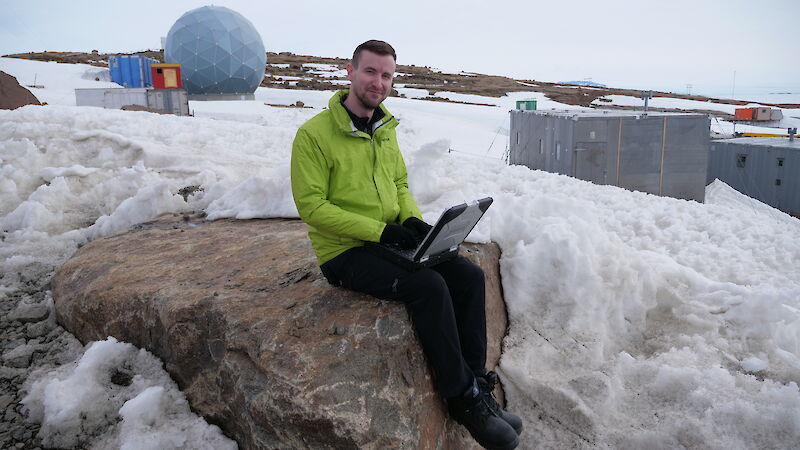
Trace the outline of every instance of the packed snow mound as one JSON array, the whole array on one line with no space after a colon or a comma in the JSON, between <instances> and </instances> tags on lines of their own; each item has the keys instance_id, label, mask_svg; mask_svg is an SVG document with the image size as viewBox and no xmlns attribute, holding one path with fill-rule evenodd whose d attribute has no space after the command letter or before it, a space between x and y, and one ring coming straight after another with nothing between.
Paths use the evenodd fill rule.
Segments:
<instances>
[{"instance_id":1,"label":"packed snow mound","mask_svg":"<svg viewBox=\"0 0 800 450\"><path fill-rule=\"evenodd\" d=\"M789 224L793 224L797 223L797 219L773 207L745 195L734 189L719 179L716 179L706 187L705 204L721 205L729 207L736 210L748 210L754 214L764 217L769 217L776 221L781 221Z\"/></svg>"},{"instance_id":2,"label":"packed snow mound","mask_svg":"<svg viewBox=\"0 0 800 450\"><path fill-rule=\"evenodd\" d=\"M22 401L29 413L29 419L41 423L40 435L45 446L59 448L84 448L103 449L107 448L164 450L169 449L237 449L236 443L225 437L216 426L207 424L204 420L191 413L186 399L162 368L160 360L148 352L110 337L104 341L94 342L88 345L84 354L72 364L64 365L46 375L34 374L29 381L28 394Z\"/></svg>"},{"instance_id":3,"label":"packed snow mound","mask_svg":"<svg viewBox=\"0 0 800 450\"><path fill-rule=\"evenodd\" d=\"M33 252L56 266L80 245L88 240L120 231L134 224L170 212L201 211L247 178L255 176L281 185L275 191L287 192L289 187L287 163L294 131L286 128L157 115L148 113L56 106L22 108L0 118L0 228L5 234L5 244L0 252L3 271L9 272L32 261ZM274 208L289 216L297 216L289 194L252 211L251 216L266 216ZM178 193L187 186L201 187L185 198ZM226 199L222 199L210 211L224 207ZM216 217L236 217L219 212Z\"/></svg>"},{"instance_id":4,"label":"packed snow mound","mask_svg":"<svg viewBox=\"0 0 800 450\"><path fill-rule=\"evenodd\" d=\"M709 187L707 204L661 197L591 183L450 151L451 117L434 115L428 104L420 121L407 101L398 110L408 117L396 131L409 168L410 187L427 221L435 221L446 206L491 195L495 202L469 239L498 242L502 250L501 270L510 323L500 367L511 410L523 414L527 425L524 448L559 448L578 441L613 448L788 448L800 441L800 300L800 239L800 221L755 203L743 203L736 193L716 183ZM264 110L272 125L72 107L28 107L0 114L0 205L2 285L13 285L16 272L36 263L57 267L82 243L166 212L205 211L211 217L293 217L287 166L299 116ZM165 394L150 390L140 401L150 404ZM135 401L126 413L139 410Z\"/></svg>"}]
</instances>

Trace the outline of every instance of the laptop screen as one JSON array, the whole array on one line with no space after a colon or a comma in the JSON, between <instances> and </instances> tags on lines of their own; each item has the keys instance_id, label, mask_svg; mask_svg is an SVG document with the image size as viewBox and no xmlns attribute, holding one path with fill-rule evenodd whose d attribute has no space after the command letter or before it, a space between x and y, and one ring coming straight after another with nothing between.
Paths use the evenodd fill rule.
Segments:
<instances>
[{"instance_id":1,"label":"laptop screen","mask_svg":"<svg viewBox=\"0 0 800 450\"><path fill-rule=\"evenodd\" d=\"M466 204L456 205L444 211L439 219L419 246L413 257L413 261L422 261L428 257L456 249L466 238L491 204L493 199L488 197Z\"/></svg>"}]
</instances>

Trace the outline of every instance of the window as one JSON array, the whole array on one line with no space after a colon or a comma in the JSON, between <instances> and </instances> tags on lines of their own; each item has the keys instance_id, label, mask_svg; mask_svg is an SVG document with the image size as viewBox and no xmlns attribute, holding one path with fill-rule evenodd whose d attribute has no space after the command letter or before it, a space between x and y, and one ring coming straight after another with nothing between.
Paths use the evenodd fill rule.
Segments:
<instances>
[{"instance_id":1,"label":"window","mask_svg":"<svg viewBox=\"0 0 800 450\"><path fill-rule=\"evenodd\" d=\"M739 168L743 168L745 167L747 155L745 154L739 154L737 155L737 159L736 166Z\"/></svg>"},{"instance_id":2,"label":"window","mask_svg":"<svg viewBox=\"0 0 800 450\"><path fill-rule=\"evenodd\" d=\"M776 179L775 181L775 185L778 186L782 185L781 184L781 179Z\"/></svg>"},{"instance_id":3,"label":"window","mask_svg":"<svg viewBox=\"0 0 800 450\"><path fill-rule=\"evenodd\" d=\"M516 134L516 144L519 145L520 143L520 134L518 131Z\"/></svg>"},{"instance_id":4,"label":"window","mask_svg":"<svg viewBox=\"0 0 800 450\"><path fill-rule=\"evenodd\" d=\"M543 139L539 139L539 153L542 154L543 154Z\"/></svg>"},{"instance_id":5,"label":"window","mask_svg":"<svg viewBox=\"0 0 800 450\"><path fill-rule=\"evenodd\" d=\"M557 142L556 145L556 160L560 160L560 149L561 151L560 143Z\"/></svg>"},{"instance_id":6,"label":"window","mask_svg":"<svg viewBox=\"0 0 800 450\"><path fill-rule=\"evenodd\" d=\"M777 158L777 166L779 167L783 167L784 163L784 158Z\"/></svg>"}]
</instances>

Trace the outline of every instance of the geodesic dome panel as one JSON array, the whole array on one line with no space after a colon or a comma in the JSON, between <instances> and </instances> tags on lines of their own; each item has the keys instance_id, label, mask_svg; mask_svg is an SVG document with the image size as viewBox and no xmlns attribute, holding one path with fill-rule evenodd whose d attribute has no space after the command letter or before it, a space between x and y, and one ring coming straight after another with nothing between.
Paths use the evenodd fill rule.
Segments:
<instances>
[{"instance_id":1,"label":"geodesic dome panel","mask_svg":"<svg viewBox=\"0 0 800 450\"><path fill-rule=\"evenodd\" d=\"M256 90L265 75L266 55L262 39L251 22L238 13L228 8L216 6L205 6L187 12L179 18L171 28L166 39L164 53L165 63L180 63L183 83L189 94L251 94Z\"/></svg>"}]
</instances>

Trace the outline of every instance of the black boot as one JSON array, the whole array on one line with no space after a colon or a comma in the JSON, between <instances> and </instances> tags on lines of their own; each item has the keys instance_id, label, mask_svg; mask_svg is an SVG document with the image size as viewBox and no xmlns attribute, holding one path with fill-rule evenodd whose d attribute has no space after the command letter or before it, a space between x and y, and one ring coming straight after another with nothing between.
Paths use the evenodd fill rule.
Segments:
<instances>
[{"instance_id":1,"label":"black boot","mask_svg":"<svg viewBox=\"0 0 800 450\"><path fill-rule=\"evenodd\" d=\"M493 396L493 391L498 381L498 375L492 371L488 371L485 375L476 377L477 384L480 390L481 394L485 397L490 409L512 427L515 431L517 435L521 434L523 428L523 424L521 418L502 409Z\"/></svg>"},{"instance_id":2,"label":"black boot","mask_svg":"<svg viewBox=\"0 0 800 450\"><path fill-rule=\"evenodd\" d=\"M451 417L461 424L465 426L475 440L483 447L490 450L511 450L517 447L519 440L518 436L512 427L501 418L491 409L487 400L487 396L482 394L475 382L463 396L448 399L448 407Z\"/></svg>"}]
</instances>

